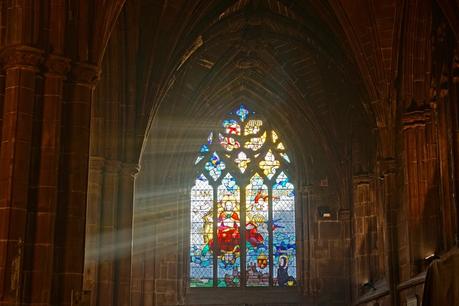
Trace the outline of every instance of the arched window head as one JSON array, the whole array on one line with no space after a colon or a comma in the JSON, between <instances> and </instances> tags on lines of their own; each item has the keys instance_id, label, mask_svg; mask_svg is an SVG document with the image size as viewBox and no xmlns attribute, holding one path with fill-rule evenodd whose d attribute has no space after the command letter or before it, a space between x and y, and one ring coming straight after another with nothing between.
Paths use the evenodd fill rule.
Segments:
<instances>
[{"instance_id":1,"label":"arched window head","mask_svg":"<svg viewBox=\"0 0 459 306\"><path fill-rule=\"evenodd\" d=\"M296 285L295 192L288 175L291 162L279 134L265 122L259 119L254 112L241 105L224 120L219 130L210 131L207 141L200 147L198 156L195 161L196 173L196 180L191 190L189 287L261 287L276 286L283 287Z\"/></svg>"}]
</instances>

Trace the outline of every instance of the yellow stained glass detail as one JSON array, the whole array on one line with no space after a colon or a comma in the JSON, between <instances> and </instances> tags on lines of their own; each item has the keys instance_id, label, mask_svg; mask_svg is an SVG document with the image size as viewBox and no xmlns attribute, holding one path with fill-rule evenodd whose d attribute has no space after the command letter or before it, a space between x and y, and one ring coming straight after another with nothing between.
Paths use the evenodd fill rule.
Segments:
<instances>
[{"instance_id":1,"label":"yellow stained glass detail","mask_svg":"<svg viewBox=\"0 0 459 306\"><path fill-rule=\"evenodd\" d=\"M276 132L274 131L272 131L272 139L273 143L276 143L279 137L278 136Z\"/></svg>"},{"instance_id":2,"label":"yellow stained glass detail","mask_svg":"<svg viewBox=\"0 0 459 306\"><path fill-rule=\"evenodd\" d=\"M263 124L262 120L249 120L246 125L245 127L244 134L245 136L250 135L255 135L259 133L261 129L262 124Z\"/></svg>"},{"instance_id":3,"label":"yellow stained glass detail","mask_svg":"<svg viewBox=\"0 0 459 306\"><path fill-rule=\"evenodd\" d=\"M246 142L244 147L247 149L252 149L250 150L256 151L261 148L264 144L266 140L266 133L265 131L261 137L254 137L250 139L250 140Z\"/></svg>"},{"instance_id":4,"label":"yellow stained glass detail","mask_svg":"<svg viewBox=\"0 0 459 306\"><path fill-rule=\"evenodd\" d=\"M264 160L259 163L260 168L261 168L266 176L270 179L275 175L276 171L280 166L280 162L275 157L271 150L269 150L266 155Z\"/></svg>"},{"instance_id":5,"label":"yellow stained glass detail","mask_svg":"<svg viewBox=\"0 0 459 306\"><path fill-rule=\"evenodd\" d=\"M248 163L251 161L244 152L240 152L235 160L236 164L237 164L239 169L240 169L241 173L244 173L248 166Z\"/></svg>"}]
</instances>

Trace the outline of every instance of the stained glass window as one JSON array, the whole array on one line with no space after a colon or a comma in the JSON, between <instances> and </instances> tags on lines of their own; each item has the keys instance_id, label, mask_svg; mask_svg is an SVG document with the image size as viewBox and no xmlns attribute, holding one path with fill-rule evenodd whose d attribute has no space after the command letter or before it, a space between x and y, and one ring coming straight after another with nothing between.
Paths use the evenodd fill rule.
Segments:
<instances>
[{"instance_id":1,"label":"stained glass window","mask_svg":"<svg viewBox=\"0 0 459 306\"><path fill-rule=\"evenodd\" d=\"M219 130L212 130L198 150L195 162L196 178L191 189L190 226L190 244L189 283L191 287L288 287L297 285L295 215L295 190L289 175L292 161L287 153L287 146L281 140L281 134L271 128L268 122L262 120L245 106L241 105L223 120Z\"/></svg>"}]
</instances>

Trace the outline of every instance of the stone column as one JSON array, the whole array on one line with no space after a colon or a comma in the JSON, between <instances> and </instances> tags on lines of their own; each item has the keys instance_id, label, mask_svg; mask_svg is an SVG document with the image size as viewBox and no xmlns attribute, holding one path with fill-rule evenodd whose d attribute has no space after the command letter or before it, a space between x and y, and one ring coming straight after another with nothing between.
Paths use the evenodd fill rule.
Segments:
<instances>
[{"instance_id":1,"label":"stone column","mask_svg":"<svg viewBox=\"0 0 459 306\"><path fill-rule=\"evenodd\" d=\"M384 262L385 268L385 272L388 277L389 286L391 291L391 299L393 305L397 305L398 297L397 290L397 286L399 282L398 229L397 216L398 216L399 208L397 181L397 164L395 158L388 157L378 161L378 170L377 187L380 198L383 214L381 215L384 223L383 250L385 254Z\"/></svg>"},{"instance_id":2,"label":"stone column","mask_svg":"<svg viewBox=\"0 0 459 306\"><path fill-rule=\"evenodd\" d=\"M448 84L449 76L444 72L441 76L438 89L436 93L436 98L432 101L431 105L433 109L434 121L433 127L435 132L438 150L438 175L440 188L439 189L439 202L441 214L441 233L443 240L442 249L446 251L455 245L456 241L456 218L454 196L454 139L455 135L454 122L455 105L450 105L458 102L454 102L448 91Z\"/></svg>"},{"instance_id":3,"label":"stone column","mask_svg":"<svg viewBox=\"0 0 459 306\"><path fill-rule=\"evenodd\" d=\"M39 158L35 162L36 173L35 178L31 184L31 204L29 208L29 215L27 229L28 235L26 243L26 253L25 258L27 262L24 267L24 288L28 289L24 293L24 302L31 305L50 305L54 250L54 230L58 193L58 181L61 136L60 132L62 107L63 83L70 66L70 60L56 55L50 55L46 60L43 87L43 95L41 99L41 105L37 105L38 120L37 129L40 133L34 154Z\"/></svg>"},{"instance_id":4,"label":"stone column","mask_svg":"<svg viewBox=\"0 0 459 306\"><path fill-rule=\"evenodd\" d=\"M90 291L91 301L91 305L96 305L98 289L97 285L98 275L99 250L100 242L101 218L102 195L103 179L103 174L105 159L98 157L91 156L89 166L88 203L86 217L86 233L85 256L85 266L83 286L84 290Z\"/></svg>"},{"instance_id":5,"label":"stone column","mask_svg":"<svg viewBox=\"0 0 459 306\"><path fill-rule=\"evenodd\" d=\"M97 305L114 305L115 289L115 264L117 252L116 234L118 201L119 191L119 175L121 168L121 162L113 160L105 160L104 182L102 190L101 215L101 222L99 256Z\"/></svg>"},{"instance_id":6,"label":"stone column","mask_svg":"<svg viewBox=\"0 0 459 306\"><path fill-rule=\"evenodd\" d=\"M53 305L70 305L72 300L77 301L82 293L82 286L84 259L85 227L88 176L90 127L91 108L94 88L99 75L99 69L95 66L84 63L75 63L71 72L72 77L66 84L65 96L62 122L63 124L62 155L60 178L59 203L57 211L55 243L56 247L53 298Z\"/></svg>"},{"instance_id":7,"label":"stone column","mask_svg":"<svg viewBox=\"0 0 459 306\"><path fill-rule=\"evenodd\" d=\"M453 173L454 181L453 190L455 205L456 217L455 221L456 237L456 245L459 245L459 178L459 42L457 42L456 47L452 70L452 87L450 93L450 100L452 112L453 120L453 148L452 153L454 162L453 167Z\"/></svg>"},{"instance_id":8,"label":"stone column","mask_svg":"<svg viewBox=\"0 0 459 306\"><path fill-rule=\"evenodd\" d=\"M135 178L139 170L139 166L136 164L123 163L121 168L119 190L118 216L117 239L117 278L116 303L120 306L127 306L131 305L131 263L133 236L133 230L132 226L133 222L134 186Z\"/></svg>"},{"instance_id":9,"label":"stone column","mask_svg":"<svg viewBox=\"0 0 459 306\"><path fill-rule=\"evenodd\" d=\"M30 171L29 167L33 130L33 119L37 68L42 60L42 51L33 48L24 46L17 46L4 50L3 59L6 79L2 126L0 161L0 213L0 298L2 305L17 305L20 301L20 291L22 280L23 254L23 244L25 239L28 202L29 179Z\"/></svg>"},{"instance_id":10,"label":"stone column","mask_svg":"<svg viewBox=\"0 0 459 306\"><path fill-rule=\"evenodd\" d=\"M405 173L404 180L403 210L399 215L400 226L407 225L406 232L399 237L400 253L400 265L401 281L405 281L421 272L420 264L423 258L437 251L441 237L438 226L438 169L437 146L435 136L432 132L430 109L422 109L405 113L402 119L403 126L402 137L404 144L403 156ZM403 240L407 238L407 243Z\"/></svg>"}]
</instances>

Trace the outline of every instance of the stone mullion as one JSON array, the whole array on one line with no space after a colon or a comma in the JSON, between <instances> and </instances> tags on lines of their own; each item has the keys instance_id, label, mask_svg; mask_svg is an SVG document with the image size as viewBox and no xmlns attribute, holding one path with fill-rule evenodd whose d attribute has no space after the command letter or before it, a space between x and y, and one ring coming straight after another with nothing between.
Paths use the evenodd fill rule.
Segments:
<instances>
[{"instance_id":1,"label":"stone mullion","mask_svg":"<svg viewBox=\"0 0 459 306\"><path fill-rule=\"evenodd\" d=\"M86 233L85 256L85 269L84 274L83 289L90 291L91 301L91 305L96 305L98 288L97 285L99 262L100 231L101 225L102 194L103 180L103 174L105 159L98 157L91 157L89 164L88 201L86 217Z\"/></svg>"},{"instance_id":2,"label":"stone mullion","mask_svg":"<svg viewBox=\"0 0 459 306\"><path fill-rule=\"evenodd\" d=\"M96 81L99 75L99 69L95 66L84 63L75 63L72 68L70 80L65 85L62 124L62 132L65 136L62 140L61 150L62 150L60 175L59 202L56 221L55 250L55 263L53 297L53 303L60 305L70 305L71 301L76 299L81 295L84 263L85 228L88 176L91 106L93 99L93 93Z\"/></svg>"},{"instance_id":3,"label":"stone mullion","mask_svg":"<svg viewBox=\"0 0 459 306\"><path fill-rule=\"evenodd\" d=\"M59 56L50 55L45 62L46 71L44 75L43 88L43 95L41 100L40 111L41 116L38 120L40 136L38 144L37 178L34 185L34 209L29 214L28 231L31 253L29 257L30 266L26 267L24 287L28 289L24 301L31 304L50 305L51 295L54 248L54 227L58 194L58 184L61 137L60 133L64 79L70 67L70 60Z\"/></svg>"},{"instance_id":4,"label":"stone mullion","mask_svg":"<svg viewBox=\"0 0 459 306\"><path fill-rule=\"evenodd\" d=\"M0 159L0 211L0 255L0 298L4 301L2 305L15 305L20 302L19 297L22 279L23 245L25 239L28 204L28 194L30 170L30 158L32 142L32 133L36 80L36 74L42 58L42 52L34 48L19 46L4 51L3 58L5 73L5 94L3 104L3 112Z\"/></svg>"},{"instance_id":5,"label":"stone mullion","mask_svg":"<svg viewBox=\"0 0 459 306\"><path fill-rule=\"evenodd\" d=\"M98 287L97 300L97 305L113 305L115 294L115 265L117 249L116 235L118 199L119 177L121 166L120 161L105 161L104 178L102 193L101 229L99 234L101 238L100 240L98 276L97 287Z\"/></svg>"},{"instance_id":6,"label":"stone mullion","mask_svg":"<svg viewBox=\"0 0 459 306\"><path fill-rule=\"evenodd\" d=\"M134 198L134 186L135 178L139 170L139 166L136 164L128 164L122 164L119 188L119 193L120 199L118 205L118 217L117 240L117 264L118 284L116 292L117 297L116 300L117 305L124 306L131 305L131 272L133 232L132 226Z\"/></svg>"}]
</instances>

